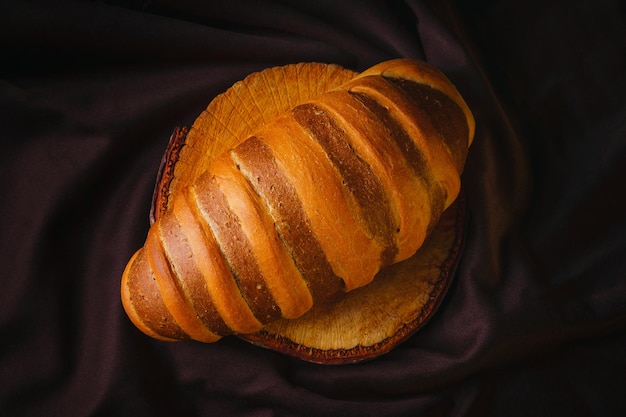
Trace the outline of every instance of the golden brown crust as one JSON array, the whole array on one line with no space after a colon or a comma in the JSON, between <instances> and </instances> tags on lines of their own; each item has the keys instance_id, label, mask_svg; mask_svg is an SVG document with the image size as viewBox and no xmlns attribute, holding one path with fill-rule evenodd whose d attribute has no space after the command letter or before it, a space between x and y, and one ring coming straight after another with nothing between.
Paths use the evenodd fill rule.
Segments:
<instances>
[{"instance_id":1,"label":"golden brown crust","mask_svg":"<svg viewBox=\"0 0 626 417\"><path fill-rule=\"evenodd\" d=\"M395 241L395 229L394 218L386 192L376 172L372 171L372 166L354 151L353 142L350 138L354 133L340 116L328 111L322 104L308 103L296 107L292 110L290 115L303 129L311 140L319 145L325 154L330 164L337 174L334 178L339 182L350 214L368 240L373 240L377 245L376 251L380 254L379 266L389 265L393 261L398 250ZM324 102L328 100L328 95L324 95ZM367 141L364 135L359 139ZM375 261L371 263L376 265Z\"/></svg>"},{"instance_id":2,"label":"golden brown crust","mask_svg":"<svg viewBox=\"0 0 626 417\"><path fill-rule=\"evenodd\" d=\"M162 235L163 231L161 227L162 223L156 223L157 227L151 228L149 232L144 246L149 266L153 273L165 306L183 332L191 338L197 340L210 342L216 340L215 335L206 328L198 318L189 301L180 286L180 282L178 278L172 270L166 253L167 247L163 247Z\"/></svg>"},{"instance_id":3,"label":"golden brown crust","mask_svg":"<svg viewBox=\"0 0 626 417\"><path fill-rule=\"evenodd\" d=\"M172 216L163 216L162 221L163 229L174 231L168 242L169 253L168 257L173 268L180 279L181 285L195 312L205 326L217 335L225 335L231 333L218 311L208 291L203 269L199 265L208 254L206 250L206 239L200 222L189 205L188 192L183 192L176 195L172 203Z\"/></svg>"},{"instance_id":4,"label":"golden brown crust","mask_svg":"<svg viewBox=\"0 0 626 417\"><path fill-rule=\"evenodd\" d=\"M328 110L342 127L349 131L350 145L360 158L367 163L376 174L384 189L392 212L387 220L392 228L394 244L397 249L393 262L404 259L414 252L413 248L419 244L408 245L406 241L413 240L420 243L423 239L422 224L427 213L416 215L421 209L420 204L426 191L423 180L414 174L406 157L397 141L398 132L392 129L393 124L376 109L366 106L356 95L346 91L333 91L319 100L312 101Z\"/></svg>"},{"instance_id":5,"label":"golden brown crust","mask_svg":"<svg viewBox=\"0 0 626 417\"><path fill-rule=\"evenodd\" d=\"M467 147L471 146L474 138L475 130L475 121L473 115L462 96L454 86L443 73L436 68L425 63L408 59L401 58L382 62L372 67L353 78L354 79L371 75L379 75L384 78L395 78L409 80L421 84L429 86L443 93L455 102L463 113L468 127L467 134Z\"/></svg>"},{"instance_id":6,"label":"golden brown crust","mask_svg":"<svg viewBox=\"0 0 626 417\"><path fill-rule=\"evenodd\" d=\"M373 239L368 238L353 218L345 198L345 190L342 184L342 179L332 166L327 156L319 144L308 135L300 124L286 116L258 132L274 155L278 169L282 171L287 181L293 185L296 195L308 217L311 229L326 256L334 274L343 280L346 292L356 288L371 280L380 268L380 249Z\"/></svg>"},{"instance_id":7,"label":"golden brown crust","mask_svg":"<svg viewBox=\"0 0 626 417\"><path fill-rule=\"evenodd\" d=\"M212 166L211 177L202 188L197 188L198 193L202 193L205 203L203 209L207 215L208 223L222 254L243 297L255 316L260 322L265 323L280 317L280 310L268 289L247 237L243 230L242 219L233 211L228 197L242 190L232 190L236 183L233 179L238 173L230 158L219 158Z\"/></svg>"},{"instance_id":8,"label":"golden brown crust","mask_svg":"<svg viewBox=\"0 0 626 417\"><path fill-rule=\"evenodd\" d=\"M261 199L254 191L247 180L236 167L229 154L219 158L214 165L214 173L226 203L233 218L237 219L238 237L231 240L239 245L234 252L249 254L250 258L249 266L255 269L247 273L256 277L255 290L267 290L267 296L272 300L264 304L273 306L276 313L270 312L261 321L265 323L280 317L288 318L300 316L311 307L312 301L310 293L298 270L282 244L274 227L273 221Z\"/></svg>"},{"instance_id":9,"label":"golden brown crust","mask_svg":"<svg viewBox=\"0 0 626 417\"><path fill-rule=\"evenodd\" d=\"M157 339L168 341L179 340L189 338L180 328L163 302L160 292L145 256L145 251L142 247L133 255L128 263L122 276L121 297L124 309L134 325L148 335Z\"/></svg>"},{"instance_id":10,"label":"golden brown crust","mask_svg":"<svg viewBox=\"0 0 626 417\"><path fill-rule=\"evenodd\" d=\"M408 80L396 78L384 78L405 95L414 105L416 109L428 119L433 130L428 135L438 135L445 145L453 158L460 173L463 169L467 152L467 138L470 131L464 115L456 102L442 92L427 85Z\"/></svg>"},{"instance_id":11,"label":"golden brown crust","mask_svg":"<svg viewBox=\"0 0 626 417\"><path fill-rule=\"evenodd\" d=\"M371 98L382 106L388 109L391 116L407 133L420 155L420 159L414 167L417 175L427 181L436 181L444 187L446 194L444 207L448 207L456 197L460 189L460 177L453 158L442 140L437 136L433 137L434 129L425 115L413 106L406 96L391 86L383 77L369 77L361 77L348 83L347 87L350 92L364 94Z\"/></svg>"},{"instance_id":12,"label":"golden brown crust","mask_svg":"<svg viewBox=\"0 0 626 417\"><path fill-rule=\"evenodd\" d=\"M474 132L474 118L457 91L439 71L415 61L401 59L378 64L340 86L296 106L264 126L246 140L213 161L206 172L168 198L167 210L161 212L150 230L144 246L129 262L122 279L122 300L131 320L147 334L165 340L190 338L210 343L229 333L252 333L278 318L298 318L316 303L328 303L344 292L369 284L382 267L413 256L435 225L444 209L454 202L460 190L460 176ZM268 77L253 77L256 83L267 83ZM245 107L237 111L253 112L255 108Z\"/></svg>"},{"instance_id":13,"label":"golden brown crust","mask_svg":"<svg viewBox=\"0 0 626 417\"><path fill-rule=\"evenodd\" d=\"M190 191L191 198L197 208L199 216L203 220L205 241L205 247L208 253L201 258L203 274L207 284L207 288L210 293L216 308L220 313L224 321L234 333L248 333L256 331L262 327L262 323L255 317L250 307L244 299L232 274L214 237L210 224L213 220L210 216L212 201L207 193L203 192L212 181L211 174L209 173L200 177Z\"/></svg>"},{"instance_id":14,"label":"golden brown crust","mask_svg":"<svg viewBox=\"0 0 626 417\"><path fill-rule=\"evenodd\" d=\"M267 207L270 215L274 220L274 224L283 243L310 289L314 302L321 302L334 298L343 288L343 281L335 274L317 237L313 232L308 214L306 213L294 187L288 180L280 168L270 147L263 141L257 137L253 136L231 151L231 156L243 174L257 193L261 196Z\"/></svg>"}]
</instances>

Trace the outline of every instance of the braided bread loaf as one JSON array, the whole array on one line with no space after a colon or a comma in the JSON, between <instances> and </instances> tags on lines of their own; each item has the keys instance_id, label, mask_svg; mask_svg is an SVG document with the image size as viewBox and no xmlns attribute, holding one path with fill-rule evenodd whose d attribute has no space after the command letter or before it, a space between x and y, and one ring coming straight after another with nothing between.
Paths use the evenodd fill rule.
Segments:
<instances>
[{"instance_id":1,"label":"braided bread loaf","mask_svg":"<svg viewBox=\"0 0 626 417\"><path fill-rule=\"evenodd\" d=\"M400 59L378 64L337 88L296 106L220 157L193 184L174 195L168 209L150 228L144 246L133 255L123 274L121 291L124 308L135 325L149 336L164 340L193 339L210 343L229 333L254 333L272 320L298 318L316 303L331 302L343 293L368 284L382 267L408 258L416 252L445 209L457 198L460 188L460 177L474 133L474 118L458 92L443 74L423 62Z\"/></svg>"}]
</instances>

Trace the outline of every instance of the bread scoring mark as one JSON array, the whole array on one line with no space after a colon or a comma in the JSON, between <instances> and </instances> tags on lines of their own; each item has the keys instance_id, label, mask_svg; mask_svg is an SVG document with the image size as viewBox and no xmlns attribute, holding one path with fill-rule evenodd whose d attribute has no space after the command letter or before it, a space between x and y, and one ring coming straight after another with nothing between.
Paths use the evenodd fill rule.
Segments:
<instances>
[{"instance_id":1,"label":"bread scoring mark","mask_svg":"<svg viewBox=\"0 0 626 417\"><path fill-rule=\"evenodd\" d=\"M176 339L180 340L190 338L180 327L164 303L153 272L146 258L146 251L142 248L135 258L128 276L128 282L131 305L136 312L136 316L148 330L154 332L161 337Z\"/></svg>"},{"instance_id":2,"label":"bread scoring mark","mask_svg":"<svg viewBox=\"0 0 626 417\"><path fill-rule=\"evenodd\" d=\"M392 263L398 251L394 239L395 229L391 222L392 216L388 198L379 179L372 170L370 166L357 155L351 146L346 132L334 118L321 107L311 103L296 106L291 112L294 118L322 148L341 177L343 184L355 198L368 228L369 235L374 237L382 243L381 265L387 265Z\"/></svg>"},{"instance_id":3,"label":"bread scoring mark","mask_svg":"<svg viewBox=\"0 0 626 417\"><path fill-rule=\"evenodd\" d=\"M439 212L444 208L446 195L442 188L434 179L429 164L422 152L416 145L400 122L395 119L389 110L374 99L365 93L350 91L351 95L370 111L373 116L388 130L390 136L393 140L404 156L406 161L413 171L417 178L424 182L431 198L432 212ZM438 220L436 216L431 218L427 230L430 231L436 224Z\"/></svg>"},{"instance_id":4,"label":"bread scoring mark","mask_svg":"<svg viewBox=\"0 0 626 417\"><path fill-rule=\"evenodd\" d=\"M427 85L400 78L388 77L384 78L410 99L419 111L427 116L436 133L440 136L450 152L455 162L458 171L461 172L464 165L468 145L467 140L469 133L469 129L467 120L461 108L457 103L444 93Z\"/></svg>"},{"instance_id":5,"label":"bread scoring mark","mask_svg":"<svg viewBox=\"0 0 626 417\"><path fill-rule=\"evenodd\" d=\"M212 298L208 291L206 281L198 262L202 262L199 257L209 255L204 252L196 254L193 249L198 250L198 241L206 243L206 237L199 221L194 214L188 196L188 190L184 189L173 199L171 210L162 217L163 228L171 233L171 237L176 241L164 245L170 253L169 259L177 276L181 277L181 286L191 303L197 315L206 327L215 333L221 335L226 335L232 333L217 310ZM195 248L191 247L195 242Z\"/></svg>"},{"instance_id":6,"label":"bread scoring mark","mask_svg":"<svg viewBox=\"0 0 626 417\"><path fill-rule=\"evenodd\" d=\"M375 116L389 132L389 137L393 139L417 177L422 178L430 175L426 159L422 153L417 147L409 135L399 122L394 119L387 108L386 108L371 97L364 93L350 91L350 94L357 100Z\"/></svg>"},{"instance_id":7,"label":"bread scoring mark","mask_svg":"<svg viewBox=\"0 0 626 417\"><path fill-rule=\"evenodd\" d=\"M202 330L204 327L195 314L192 307L184 295L179 282L172 269L163 246L158 228L153 226L149 231L145 244L146 257L162 296L163 302L182 331L191 338L197 340L202 338ZM158 226L159 222L154 224Z\"/></svg>"},{"instance_id":8,"label":"bread scoring mark","mask_svg":"<svg viewBox=\"0 0 626 417\"><path fill-rule=\"evenodd\" d=\"M256 136L252 136L241 144L231 151L231 157L260 198L267 206L272 217L279 237L308 285L314 300L329 300L337 296L343 288L343 281L335 275L318 240L311 228L308 217L301 204L292 185L278 167L271 150L263 141Z\"/></svg>"},{"instance_id":9,"label":"bread scoring mark","mask_svg":"<svg viewBox=\"0 0 626 417\"><path fill-rule=\"evenodd\" d=\"M263 324L281 317L281 312L265 283L263 275L255 258L249 241L242 229L239 218L231 211L227 200L219 187L216 177L212 175L203 185L199 203L206 214L206 219L213 234L220 250L243 297L255 317Z\"/></svg>"}]
</instances>

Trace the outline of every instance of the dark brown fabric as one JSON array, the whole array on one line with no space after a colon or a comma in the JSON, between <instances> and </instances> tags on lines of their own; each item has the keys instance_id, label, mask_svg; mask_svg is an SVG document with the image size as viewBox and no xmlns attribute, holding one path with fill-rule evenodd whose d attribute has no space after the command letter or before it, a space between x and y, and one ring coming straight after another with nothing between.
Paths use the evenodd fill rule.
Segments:
<instances>
[{"instance_id":1,"label":"dark brown fabric","mask_svg":"<svg viewBox=\"0 0 626 417\"><path fill-rule=\"evenodd\" d=\"M623 381L626 370L626 167L626 12L620 0L562 0L398 1L161 1L42 1L6 0L0 3L0 202L0 283L0 415L5 416L519 416L624 416L626 411ZM154 181L168 138L176 125L190 125L213 97L247 74L271 66L304 61L334 62L358 71L396 56L424 59L441 68L457 85L475 113L478 131L462 178L469 208L466 243L453 285L439 311L423 329L387 355L370 362L347 366L321 366L301 362L229 337L209 346L193 342L168 343L152 340L137 331L124 314L119 299L119 279L127 260L145 241Z\"/></svg>"}]
</instances>

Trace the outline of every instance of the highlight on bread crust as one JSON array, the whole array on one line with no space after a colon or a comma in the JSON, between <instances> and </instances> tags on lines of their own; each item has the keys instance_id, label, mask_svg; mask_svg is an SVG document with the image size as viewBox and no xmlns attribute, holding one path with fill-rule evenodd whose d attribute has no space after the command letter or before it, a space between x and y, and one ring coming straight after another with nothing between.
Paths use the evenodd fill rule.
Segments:
<instances>
[{"instance_id":1,"label":"highlight on bread crust","mask_svg":"<svg viewBox=\"0 0 626 417\"><path fill-rule=\"evenodd\" d=\"M414 255L445 209L457 198L460 188L460 177L475 131L473 115L456 89L441 72L422 62L400 58L376 65L338 87L298 104L216 159L199 178L174 196L168 210L151 225L145 244L129 261L122 276L122 303L133 323L147 335L164 340L193 339L209 343L231 333L254 333L273 320L299 318L315 304L331 302L343 293L367 285L382 268Z\"/></svg>"}]
</instances>

